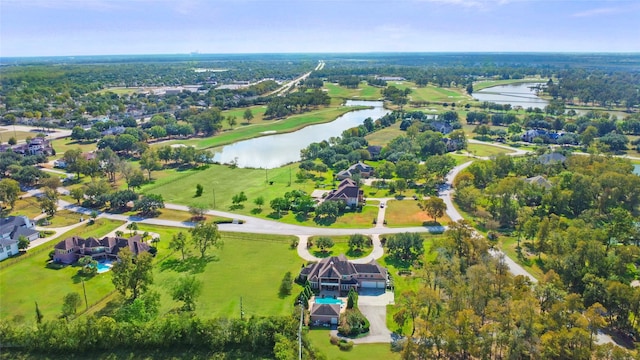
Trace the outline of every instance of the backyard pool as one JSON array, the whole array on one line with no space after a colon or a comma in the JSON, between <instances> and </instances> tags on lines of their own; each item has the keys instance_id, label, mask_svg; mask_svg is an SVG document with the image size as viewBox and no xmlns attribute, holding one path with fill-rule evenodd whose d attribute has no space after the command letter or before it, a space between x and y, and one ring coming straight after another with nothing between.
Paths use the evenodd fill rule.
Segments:
<instances>
[{"instance_id":1,"label":"backyard pool","mask_svg":"<svg viewBox=\"0 0 640 360\"><path fill-rule=\"evenodd\" d=\"M342 300L338 299L330 298L320 298L316 297L315 299L315 303L320 304L336 304L341 305L343 304Z\"/></svg>"},{"instance_id":2,"label":"backyard pool","mask_svg":"<svg viewBox=\"0 0 640 360\"><path fill-rule=\"evenodd\" d=\"M111 270L111 269L113 265L111 261L106 261L102 262L98 262L97 267L97 273L103 273L108 271Z\"/></svg>"}]
</instances>

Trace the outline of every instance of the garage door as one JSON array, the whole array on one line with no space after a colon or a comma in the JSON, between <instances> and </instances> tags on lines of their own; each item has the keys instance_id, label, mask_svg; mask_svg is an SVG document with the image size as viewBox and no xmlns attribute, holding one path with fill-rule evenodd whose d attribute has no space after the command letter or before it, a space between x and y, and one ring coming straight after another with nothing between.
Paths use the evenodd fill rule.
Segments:
<instances>
[{"instance_id":1,"label":"garage door","mask_svg":"<svg viewBox=\"0 0 640 360\"><path fill-rule=\"evenodd\" d=\"M379 282L373 281L363 281L361 284L362 287L365 288L377 288ZM382 282L382 287L384 287L384 285Z\"/></svg>"}]
</instances>

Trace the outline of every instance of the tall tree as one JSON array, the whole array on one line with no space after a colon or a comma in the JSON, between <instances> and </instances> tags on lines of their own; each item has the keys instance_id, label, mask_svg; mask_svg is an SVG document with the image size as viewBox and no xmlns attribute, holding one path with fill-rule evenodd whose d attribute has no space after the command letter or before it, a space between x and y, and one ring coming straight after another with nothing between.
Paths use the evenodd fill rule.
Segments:
<instances>
[{"instance_id":1,"label":"tall tree","mask_svg":"<svg viewBox=\"0 0 640 360\"><path fill-rule=\"evenodd\" d=\"M202 281L198 280L193 276L187 276L179 279L172 289L171 291L172 299L176 301L182 301L183 303L182 310L187 311L194 311L196 307L196 301L197 297L201 294L203 285Z\"/></svg>"},{"instance_id":2,"label":"tall tree","mask_svg":"<svg viewBox=\"0 0 640 360\"><path fill-rule=\"evenodd\" d=\"M243 116L244 120L249 124L254 117L254 116L250 108L248 108L244 111Z\"/></svg>"},{"instance_id":3,"label":"tall tree","mask_svg":"<svg viewBox=\"0 0 640 360\"><path fill-rule=\"evenodd\" d=\"M430 216L434 219L434 222L437 222L437 218L443 216L445 212L447 207L445 202L440 198L433 196L429 198L418 202L418 206Z\"/></svg>"},{"instance_id":4,"label":"tall tree","mask_svg":"<svg viewBox=\"0 0 640 360\"><path fill-rule=\"evenodd\" d=\"M196 225L195 227L190 230L191 234L192 241L201 255L201 259L205 257L207 249L213 246L214 247L218 248L223 245L217 224L213 222L208 223L202 222Z\"/></svg>"},{"instance_id":5,"label":"tall tree","mask_svg":"<svg viewBox=\"0 0 640 360\"><path fill-rule=\"evenodd\" d=\"M7 204L13 209L16 201L20 193L20 187L18 182L12 179L5 178L5 179L0 180L0 202L3 204Z\"/></svg>"},{"instance_id":6,"label":"tall tree","mask_svg":"<svg viewBox=\"0 0 640 360\"><path fill-rule=\"evenodd\" d=\"M187 249L187 239L186 235L182 232L177 233L179 234L174 234L169 244L169 248L172 250L180 251L181 252L182 260L186 259L185 258L185 254L188 250Z\"/></svg>"},{"instance_id":7,"label":"tall tree","mask_svg":"<svg viewBox=\"0 0 640 360\"><path fill-rule=\"evenodd\" d=\"M153 258L151 254L147 252L140 253L135 257L129 248L127 246L118 252L119 261L114 264L111 271L112 275L112 281L117 291L124 296L130 295L129 299L134 300L140 295L146 291L153 282L153 266L152 264Z\"/></svg>"},{"instance_id":8,"label":"tall tree","mask_svg":"<svg viewBox=\"0 0 640 360\"><path fill-rule=\"evenodd\" d=\"M158 152L152 148L150 148L143 152L140 158L140 169L147 171L148 176L148 180L151 181L151 172L161 169L161 166L158 154Z\"/></svg>"}]
</instances>

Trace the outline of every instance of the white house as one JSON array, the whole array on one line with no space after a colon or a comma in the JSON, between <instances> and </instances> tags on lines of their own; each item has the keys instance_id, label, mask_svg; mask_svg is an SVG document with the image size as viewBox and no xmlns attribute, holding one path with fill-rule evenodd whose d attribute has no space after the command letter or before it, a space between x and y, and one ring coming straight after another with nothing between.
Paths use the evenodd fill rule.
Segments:
<instances>
[{"instance_id":1,"label":"white house","mask_svg":"<svg viewBox=\"0 0 640 360\"><path fill-rule=\"evenodd\" d=\"M0 239L0 261L4 260L11 256L18 254L19 251L18 246L18 242L10 239Z\"/></svg>"},{"instance_id":2,"label":"white house","mask_svg":"<svg viewBox=\"0 0 640 360\"><path fill-rule=\"evenodd\" d=\"M24 236L30 241L36 240L39 236L39 232L35 228L35 224L25 216L10 216L5 218L0 218L0 239L5 240L13 240L17 242L20 236Z\"/></svg>"}]
</instances>

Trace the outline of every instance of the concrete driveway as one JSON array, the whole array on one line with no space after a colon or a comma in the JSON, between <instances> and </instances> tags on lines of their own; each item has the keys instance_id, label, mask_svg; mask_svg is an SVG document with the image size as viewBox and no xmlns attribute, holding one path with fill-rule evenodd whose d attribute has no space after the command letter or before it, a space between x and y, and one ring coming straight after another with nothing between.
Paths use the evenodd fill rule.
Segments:
<instances>
[{"instance_id":1,"label":"concrete driveway","mask_svg":"<svg viewBox=\"0 0 640 360\"><path fill-rule=\"evenodd\" d=\"M383 293L379 291L368 292L365 290L358 295L358 307L362 313L370 321L370 331L368 335L364 337L356 339L347 339L352 341L356 344L373 343L390 343L392 340L392 332L386 327L386 321L387 305L394 304L394 293L388 291ZM337 330L333 333L337 336Z\"/></svg>"}]
</instances>

